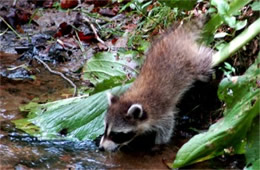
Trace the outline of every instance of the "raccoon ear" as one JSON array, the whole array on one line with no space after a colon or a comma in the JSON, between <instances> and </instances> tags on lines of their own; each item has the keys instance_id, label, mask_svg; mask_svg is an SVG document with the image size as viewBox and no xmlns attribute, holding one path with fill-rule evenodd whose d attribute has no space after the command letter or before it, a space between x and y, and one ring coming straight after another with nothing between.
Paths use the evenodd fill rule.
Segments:
<instances>
[{"instance_id":1,"label":"raccoon ear","mask_svg":"<svg viewBox=\"0 0 260 170\"><path fill-rule=\"evenodd\" d=\"M132 104L130 108L128 109L127 116L131 117L135 119L139 119L142 118L143 114L143 109L141 104Z\"/></svg>"},{"instance_id":2,"label":"raccoon ear","mask_svg":"<svg viewBox=\"0 0 260 170\"><path fill-rule=\"evenodd\" d=\"M109 92L105 93L107 94L107 97L109 106L112 106L110 105L114 103L118 100L118 96L115 96L113 95Z\"/></svg>"}]
</instances>

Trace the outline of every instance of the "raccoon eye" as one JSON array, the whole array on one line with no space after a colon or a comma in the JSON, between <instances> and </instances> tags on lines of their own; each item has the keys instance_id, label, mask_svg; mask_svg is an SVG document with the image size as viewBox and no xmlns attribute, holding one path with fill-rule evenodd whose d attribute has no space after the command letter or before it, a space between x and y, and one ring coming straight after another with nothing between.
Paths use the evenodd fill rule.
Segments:
<instances>
[{"instance_id":1,"label":"raccoon eye","mask_svg":"<svg viewBox=\"0 0 260 170\"><path fill-rule=\"evenodd\" d=\"M133 138L136 134L136 133L132 131L132 132L125 133L121 132L111 132L109 136L110 139L116 143L120 143L118 144L126 142Z\"/></svg>"}]
</instances>

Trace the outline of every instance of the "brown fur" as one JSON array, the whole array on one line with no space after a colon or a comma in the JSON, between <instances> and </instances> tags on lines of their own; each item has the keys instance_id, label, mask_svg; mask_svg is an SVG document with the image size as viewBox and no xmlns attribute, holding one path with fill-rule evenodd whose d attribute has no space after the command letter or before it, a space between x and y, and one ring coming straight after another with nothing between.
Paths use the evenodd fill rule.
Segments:
<instances>
[{"instance_id":1,"label":"brown fur","mask_svg":"<svg viewBox=\"0 0 260 170\"><path fill-rule=\"evenodd\" d=\"M212 65L212 50L197 44L196 41L198 37L197 25L193 23L181 26L174 30L170 30L165 33L151 45L150 49L147 53L147 57L139 75L129 90L121 96L113 101L106 116L106 122L113 122L113 126L117 126L121 128L129 126L136 126L136 129L140 134L148 130L143 128L143 126L137 127L141 124L147 123L150 129L157 131L157 144L165 143L168 142L171 136L174 124L174 117L175 107L184 92L192 85L195 80L204 80L210 72ZM140 104L143 108L146 118L141 120L127 120L125 117L127 111L132 104Z\"/></svg>"},{"instance_id":2,"label":"brown fur","mask_svg":"<svg viewBox=\"0 0 260 170\"><path fill-rule=\"evenodd\" d=\"M209 74L212 64L212 51L204 47L199 47L195 41L197 38L197 33L191 32L190 28L184 27L180 27L174 31L169 31L163 35L159 40L152 44L150 50L148 51L146 60L142 68L139 76L136 80L131 88L122 96L121 96L119 101L131 103L140 103L153 119L158 119L169 107L171 108L175 106L179 100L183 92L185 92L196 79L202 79ZM123 104L118 106L123 107ZM199 52L199 48L202 50Z\"/></svg>"}]
</instances>

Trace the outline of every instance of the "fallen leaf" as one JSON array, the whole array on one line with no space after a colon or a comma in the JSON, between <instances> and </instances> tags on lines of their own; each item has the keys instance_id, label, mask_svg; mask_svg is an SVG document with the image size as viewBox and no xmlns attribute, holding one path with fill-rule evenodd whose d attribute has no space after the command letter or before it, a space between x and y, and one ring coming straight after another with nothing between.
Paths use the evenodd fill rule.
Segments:
<instances>
[{"instance_id":1,"label":"fallen leaf","mask_svg":"<svg viewBox=\"0 0 260 170\"><path fill-rule=\"evenodd\" d=\"M60 0L61 6L61 8L65 9L72 8L76 7L78 4L78 0Z\"/></svg>"}]
</instances>

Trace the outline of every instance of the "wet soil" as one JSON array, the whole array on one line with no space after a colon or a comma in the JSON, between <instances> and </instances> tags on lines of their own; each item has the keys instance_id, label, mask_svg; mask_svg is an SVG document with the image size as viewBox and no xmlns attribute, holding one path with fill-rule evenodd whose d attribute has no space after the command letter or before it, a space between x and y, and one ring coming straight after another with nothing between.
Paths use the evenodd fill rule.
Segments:
<instances>
[{"instance_id":1,"label":"wet soil","mask_svg":"<svg viewBox=\"0 0 260 170\"><path fill-rule=\"evenodd\" d=\"M97 145L98 141L85 141L81 142L61 141L40 141L36 138L29 136L15 128L11 120L22 118L27 116L19 111L19 106L27 103L33 99L37 99L38 102L44 102L56 100L71 96L72 90L70 86L61 78L48 72L39 63L34 63L32 69L26 74L16 70L18 75L28 77L20 80L18 76L9 78L7 72L8 68L15 68L27 62L18 60L18 55L2 53L1 51L0 56L1 64L0 71L1 75L0 96L0 121L1 125L0 136L0 155L1 159L0 164L1 169L30 169L28 168L38 169L108 169L167 169L174 159L179 148L195 134L202 130L207 128L215 120L220 116L220 112L215 113L216 108L220 108L221 104L216 97L217 82L205 83L197 82L194 87L185 96L183 100L179 105L180 111L176 120L177 124L175 132L171 143L160 148L155 151L131 151L110 153L98 151ZM243 168L245 159L243 156L222 156L212 160L190 166L185 168L192 169L218 168L231 169ZM34 74L37 79L31 79L29 74Z\"/></svg>"}]
</instances>

